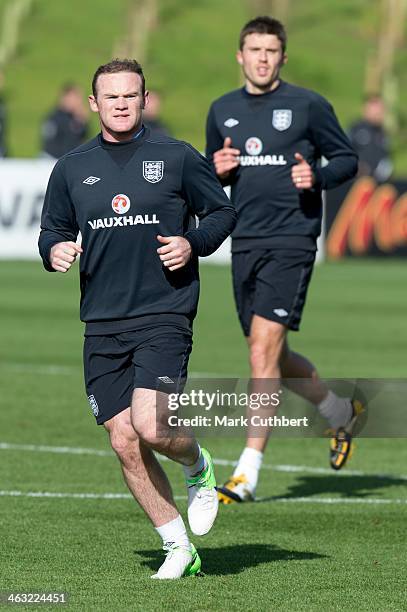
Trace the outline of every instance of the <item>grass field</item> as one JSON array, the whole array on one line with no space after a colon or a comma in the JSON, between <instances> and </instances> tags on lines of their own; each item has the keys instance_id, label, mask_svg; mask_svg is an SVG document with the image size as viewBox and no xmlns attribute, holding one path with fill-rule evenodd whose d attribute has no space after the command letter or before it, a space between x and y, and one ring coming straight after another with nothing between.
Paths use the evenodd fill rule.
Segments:
<instances>
[{"instance_id":1,"label":"grass field","mask_svg":"<svg viewBox=\"0 0 407 612\"><path fill-rule=\"evenodd\" d=\"M81 357L82 329L77 319L77 275L47 275L37 263L0 263L0 591L70 592L69 609L81 611L230 610L324 610L385 611L406 610L405 578L406 574L405 531L407 512L407 447L405 439L360 439L348 468L336 475L327 469L327 441L318 439L271 441L258 490L259 503L221 508L218 520L210 535L194 540L202 556L205 577L158 584L148 578L161 562L160 541L128 494L103 430L95 426L82 386ZM320 364L321 373L327 377L406 377L407 322L407 269L404 261L379 260L323 264L315 271L301 334L292 337L292 345ZM207 266L202 267L202 296L190 371L224 375L247 375L246 353L233 308L228 268ZM206 439L206 443L218 461L217 476L220 481L227 477L242 444L232 439ZM180 468L168 462L164 463L185 516L185 490Z\"/></svg>"}]
</instances>

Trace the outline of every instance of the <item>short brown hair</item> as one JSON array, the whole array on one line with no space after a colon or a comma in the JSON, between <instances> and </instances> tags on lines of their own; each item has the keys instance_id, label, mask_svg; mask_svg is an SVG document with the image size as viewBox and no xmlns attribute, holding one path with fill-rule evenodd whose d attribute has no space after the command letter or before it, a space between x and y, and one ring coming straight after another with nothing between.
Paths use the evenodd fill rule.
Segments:
<instances>
[{"instance_id":1,"label":"short brown hair","mask_svg":"<svg viewBox=\"0 0 407 612\"><path fill-rule=\"evenodd\" d=\"M98 67L92 79L92 91L95 98L97 97L97 80L100 75L105 74L110 74L122 72L129 72L137 74L140 76L142 83L142 94L145 95L145 79L141 65L135 59L118 59L116 58L105 64Z\"/></svg>"},{"instance_id":2,"label":"short brown hair","mask_svg":"<svg viewBox=\"0 0 407 612\"><path fill-rule=\"evenodd\" d=\"M246 35L255 33L260 34L271 34L276 36L281 42L283 54L285 52L287 44L287 37L285 29L281 22L273 18L266 16L259 16L245 24L240 33L239 40L239 49L242 50L244 45Z\"/></svg>"}]
</instances>

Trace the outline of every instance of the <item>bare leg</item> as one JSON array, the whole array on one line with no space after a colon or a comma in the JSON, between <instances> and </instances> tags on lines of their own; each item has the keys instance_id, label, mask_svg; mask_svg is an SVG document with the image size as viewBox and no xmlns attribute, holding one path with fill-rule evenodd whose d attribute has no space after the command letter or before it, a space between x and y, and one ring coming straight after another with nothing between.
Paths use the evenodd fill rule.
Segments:
<instances>
[{"instance_id":1,"label":"bare leg","mask_svg":"<svg viewBox=\"0 0 407 612\"><path fill-rule=\"evenodd\" d=\"M134 391L132 400L131 413L132 424L140 439L149 447L183 465L185 474L187 478L188 502L188 520L192 532L197 535L205 535L211 528L216 518L218 509L218 501L212 464L209 457L206 463L204 454L200 452L199 446L190 429L184 428L172 429L168 422L168 395L150 389L140 388ZM190 483L188 479L198 474L202 475L202 483L199 479ZM202 474L206 465L206 473Z\"/></svg>"},{"instance_id":2,"label":"bare leg","mask_svg":"<svg viewBox=\"0 0 407 612\"><path fill-rule=\"evenodd\" d=\"M313 404L318 405L326 396L328 392L327 386L322 382L314 365L303 356L295 352L290 350L287 340L285 342L280 361L281 375L284 381L285 386L297 394L303 397ZM300 380L296 380L290 381L290 379L300 379L302 378L306 379L302 385Z\"/></svg>"},{"instance_id":3,"label":"bare leg","mask_svg":"<svg viewBox=\"0 0 407 612\"><path fill-rule=\"evenodd\" d=\"M329 390L321 380L314 365L303 356L290 350L287 341L287 329L282 325L254 314L251 329L251 334L248 340L250 353L251 375L255 385L259 386L261 391L272 393L278 391L282 377L285 386L317 406L326 396ZM257 437L252 436L252 430L248 428L246 446L264 452L271 432L270 428L262 428L261 435L257 427ZM276 409L268 408L264 416L272 416L276 413ZM261 382L257 379L268 379L267 389L261 387ZM300 378L306 379L301 384Z\"/></svg>"},{"instance_id":4,"label":"bare leg","mask_svg":"<svg viewBox=\"0 0 407 612\"><path fill-rule=\"evenodd\" d=\"M251 327L251 333L248 341L249 343L252 386L251 391L267 392L269 394L278 392L280 385L281 372L280 367L280 357L285 344L286 332L286 328L277 322L271 321L254 314ZM247 440L246 447L255 449L260 452L264 452L270 433L270 428L265 427L260 431L258 427L254 436L254 431L249 426L247 434ZM256 412L260 417L265 416L274 416L276 412L276 408L270 407ZM259 379L267 379L264 385Z\"/></svg>"},{"instance_id":5,"label":"bare leg","mask_svg":"<svg viewBox=\"0 0 407 612\"><path fill-rule=\"evenodd\" d=\"M139 388L134 390L132 401L131 416L133 427L145 443L151 448L177 462L183 465L192 465L197 461L199 454L199 447L191 429L187 429L179 430L175 432L169 428L167 419L168 415L167 408L167 395L150 389ZM157 422L159 422L160 433L157 436ZM168 428L168 437L164 432Z\"/></svg>"},{"instance_id":6,"label":"bare leg","mask_svg":"<svg viewBox=\"0 0 407 612\"><path fill-rule=\"evenodd\" d=\"M318 404L321 413L331 423L332 419L330 413L334 410L338 412L337 405L332 403L333 396L329 397L328 389L319 377L314 365L299 354L289 350L287 339L287 327L254 314L252 321L251 332L248 341L250 356L252 391L265 392L269 394L278 392L282 383L288 388L317 406ZM250 426L250 419L247 431L246 447L241 454L232 477L219 491L221 502L228 503L253 499L264 452L271 432L271 426L256 427ZM260 418L274 416L278 408L271 406L256 411ZM349 406L343 405L338 418L346 421L346 416ZM249 408L248 417L253 413ZM328 403L321 404L326 398Z\"/></svg>"},{"instance_id":7,"label":"bare leg","mask_svg":"<svg viewBox=\"0 0 407 612\"><path fill-rule=\"evenodd\" d=\"M175 519L179 514L174 501L170 485L164 472L151 450L138 437L131 423L129 408L109 420L104 425L109 434L112 447L119 458L126 483L134 497L145 512L155 527L159 527Z\"/></svg>"}]
</instances>

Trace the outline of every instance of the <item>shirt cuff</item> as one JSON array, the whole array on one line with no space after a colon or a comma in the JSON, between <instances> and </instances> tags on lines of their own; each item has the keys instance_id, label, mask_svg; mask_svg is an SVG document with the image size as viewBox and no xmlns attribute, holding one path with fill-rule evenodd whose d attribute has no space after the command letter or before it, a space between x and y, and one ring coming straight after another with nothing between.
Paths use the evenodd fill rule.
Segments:
<instances>
[{"instance_id":1,"label":"shirt cuff","mask_svg":"<svg viewBox=\"0 0 407 612\"><path fill-rule=\"evenodd\" d=\"M196 230L191 230L186 233L183 237L190 243L192 250L192 255L200 256L203 250L203 239L198 230L194 229Z\"/></svg>"}]
</instances>

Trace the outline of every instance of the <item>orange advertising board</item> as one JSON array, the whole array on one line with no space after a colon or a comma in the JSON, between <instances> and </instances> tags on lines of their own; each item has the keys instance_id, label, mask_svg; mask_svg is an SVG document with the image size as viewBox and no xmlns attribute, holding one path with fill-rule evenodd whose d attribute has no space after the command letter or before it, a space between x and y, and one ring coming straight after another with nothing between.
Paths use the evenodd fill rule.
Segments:
<instances>
[{"instance_id":1,"label":"orange advertising board","mask_svg":"<svg viewBox=\"0 0 407 612\"><path fill-rule=\"evenodd\" d=\"M326 222L326 252L328 257L336 259L348 255L362 256L369 255L400 255L407 256L407 182L394 182L378 185L371 177L362 177L352 183L327 193Z\"/></svg>"}]
</instances>

